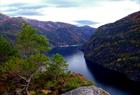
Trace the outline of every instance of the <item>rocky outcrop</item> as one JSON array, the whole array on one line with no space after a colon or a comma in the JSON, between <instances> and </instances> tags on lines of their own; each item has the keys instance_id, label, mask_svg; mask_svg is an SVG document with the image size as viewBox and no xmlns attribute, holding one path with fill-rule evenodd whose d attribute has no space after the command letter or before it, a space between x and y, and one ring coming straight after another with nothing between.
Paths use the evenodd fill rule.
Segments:
<instances>
[{"instance_id":1,"label":"rocky outcrop","mask_svg":"<svg viewBox=\"0 0 140 95\"><path fill-rule=\"evenodd\" d=\"M95 86L84 86L86 87L81 87L68 92L64 94L61 95L112 95L110 94L104 90L100 88L98 88Z\"/></svg>"},{"instance_id":2,"label":"rocky outcrop","mask_svg":"<svg viewBox=\"0 0 140 95\"><path fill-rule=\"evenodd\" d=\"M128 78L134 81L140 81L140 11L138 11L123 18L113 23L107 24L97 28L95 33L88 42L88 43L85 44L83 48L85 55L86 60L90 61L93 64L97 64L106 68L112 70L125 74Z\"/></svg>"}]
</instances>

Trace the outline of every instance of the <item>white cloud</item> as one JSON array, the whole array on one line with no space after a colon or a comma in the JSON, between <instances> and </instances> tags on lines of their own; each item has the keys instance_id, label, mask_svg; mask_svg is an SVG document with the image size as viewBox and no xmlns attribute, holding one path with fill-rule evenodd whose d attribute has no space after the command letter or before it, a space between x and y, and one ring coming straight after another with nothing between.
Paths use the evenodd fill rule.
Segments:
<instances>
[{"instance_id":1,"label":"white cloud","mask_svg":"<svg viewBox=\"0 0 140 95\"><path fill-rule=\"evenodd\" d=\"M92 2L91 1L89 2L85 0L77 0L77 2L71 1L71 3L75 3L78 5L79 3L79 6L63 7L59 7L55 6L55 3L48 2L51 0L47 0L49 1L45 3L52 6L43 7L39 9L37 11L44 15L37 16L39 15L28 15L23 17L26 17L34 19L49 21L58 21L65 22L73 24L78 24L74 21L83 20L87 20L95 22L97 22L99 23L91 26L97 27L104 24L108 23L113 22L127 15L140 10L140 6L138 2L134 2L137 0L99 0ZM38 4L43 2L40 0L5 0L1 0L2 4L0 4L1 5L7 4L6 2L10 1L9 2L8 4L21 3ZM65 0L61 0L61 3L63 1ZM6 13L4 10L2 12ZM57 2L58 5L60 2ZM72 5L74 4L69 4ZM52 0L54 1L56 0ZM6 8L8 8L7 6ZM18 17L18 14L17 15Z\"/></svg>"},{"instance_id":2,"label":"white cloud","mask_svg":"<svg viewBox=\"0 0 140 95\"><path fill-rule=\"evenodd\" d=\"M18 3L40 3L40 0L0 0L0 4L3 5L11 4Z\"/></svg>"}]
</instances>

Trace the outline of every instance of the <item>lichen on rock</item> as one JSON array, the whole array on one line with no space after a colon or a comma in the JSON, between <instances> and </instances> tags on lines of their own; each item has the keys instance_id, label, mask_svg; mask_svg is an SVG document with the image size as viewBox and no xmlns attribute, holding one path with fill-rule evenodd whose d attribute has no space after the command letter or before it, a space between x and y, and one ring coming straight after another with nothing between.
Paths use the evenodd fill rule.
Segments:
<instances>
[{"instance_id":1,"label":"lichen on rock","mask_svg":"<svg viewBox=\"0 0 140 95\"><path fill-rule=\"evenodd\" d=\"M112 95L110 94L104 90L95 86L83 86L85 87L80 87L71 91L67 92L61 95Z\"/></svg>"}]
</instances>

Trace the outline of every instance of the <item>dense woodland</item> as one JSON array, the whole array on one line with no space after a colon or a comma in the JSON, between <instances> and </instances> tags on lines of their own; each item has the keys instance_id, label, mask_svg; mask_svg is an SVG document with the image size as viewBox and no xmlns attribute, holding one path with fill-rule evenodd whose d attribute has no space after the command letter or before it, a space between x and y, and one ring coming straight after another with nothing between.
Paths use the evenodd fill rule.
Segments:
<instances>
[{"instance_id":1,"label":"dense woodland","mask_svg":"<svg viewBox=\"0 0 140 95\"><path fill-rule=\"evenodd\" d=\"M3 95L7 94L10 95L58 95L65 92L78 87L86 85L91 85L92 83L91 82L86 80L82 75L75 73L72 72L67 69L68 65L60 54L57 54L52 57L47 57L49 56L45 55L50 49L48 41L46 37L37 33L37 31L29 25L27 24L23 24L22 31L18 32L15 43L9 42L11 41L1 34L0 37L0 94Z\"/></svg>"},{"instance_id":2,"label":"dense woodland","mask_svg":"<svg viewBox=\"0 0 140 95\"><path fill-rule=\"evenodd\" d=\"M140 81L140 11L138 11L119 20L113 23L108 24L98 27L95 33L84 47L85 55L86 59L92 61L94 65L95 64L98 64L106 68L120 72L124 74L130 79L136 81Z\"/></svg>"}]
</instances>

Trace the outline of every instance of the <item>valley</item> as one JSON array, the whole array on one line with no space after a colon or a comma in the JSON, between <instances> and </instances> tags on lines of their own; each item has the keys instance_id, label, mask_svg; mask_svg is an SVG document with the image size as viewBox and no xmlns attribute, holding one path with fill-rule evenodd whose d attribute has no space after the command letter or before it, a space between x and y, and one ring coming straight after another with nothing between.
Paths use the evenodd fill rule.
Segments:
<instances>
[{"instance_id":1,"label":"valley","mask_svg":"<svg viewBox=\"0 0 140 95\"><path fill-rule=\"evenodd\" d=\"M21 17L14 17L5 15L1 13L0 16L0 75L0 94L4 95L5 93L14 94L21 93L18 95L31 95L27 93L35 93L33 95L40 95L42 93L48 93L44 95L57 95L65 93L72 91L79 88L84 89L89 87L95 93L99 91L106 93L101 95L140 95L139 87L140 89L140 11L136 11L138 12L133 13L114 22L103 25L97 28L95 28L88 26L78 26L63 22L43 21ZM98 95L99 93L95 94Z\"/></svg>"},{"instance_id":2,"label":"valley","mask_svg":"<svg viewBox=\"0 0 140 95\"><path fill-rule=\"evenodd\" d=\"M112 95L138 95L140 92L138 88L140 87L140 85L139 83L135 83L129 80L125 75L117 73L117 72L108 71L108 70L104 68L104 70L101 66L95 65L93 65L91 66L92 63L87 61L86 60L84 57L84 53L81 51L79 45L78 47L74 47L68 46L70 47L57 47L51 50L49 53L50 56L54 54L58 53L64 56L65 59L69 65L69 70L73 71L74 72L79 73L83 75L89 80L90 80L96 84L96 86L102 88L108 92Z\"/></svg>"}]
</instances>

